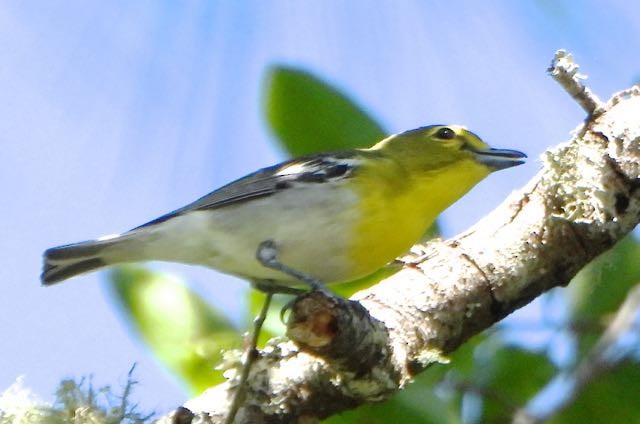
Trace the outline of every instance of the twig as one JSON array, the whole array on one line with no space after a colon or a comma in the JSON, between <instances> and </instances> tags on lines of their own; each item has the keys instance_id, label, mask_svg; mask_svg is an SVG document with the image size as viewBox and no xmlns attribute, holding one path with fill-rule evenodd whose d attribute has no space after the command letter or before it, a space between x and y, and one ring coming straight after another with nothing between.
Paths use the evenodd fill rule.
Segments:
<instances>
[{"instance_id":1,"label":"twig","mask_svg":"<svg viewBox=\"0 0 640 424\"><path fill-rule=\"evenodd\" d=\"M561 49L557 51L551 64L547 71L580 105L587 113L590 118L595 118L604 112L604 105L597 96L588 88L583 85L581 81L587 78L586 75L578 73L579 67L573 60L572 55Z\"/></svg>"},{"instance_id":2,"label":"twig","mask_svg":"<svg viewBox=\"0 0 640 424\"><path fill-rule=\"evenodd\" d=\"M273 292L266 292L261 311L254 321L254 328L251 335L249 345L246 350L244 363L242 364L240 376L233 399L229 407L229 411L225 420L225 424L231 424L235 421L236 415L240 407L246 396L247 382L252 365L256 360L259 353L257 349L258 341L262 327L267 316L268 310L273 296Z\"/></svg>"}]
</instances>

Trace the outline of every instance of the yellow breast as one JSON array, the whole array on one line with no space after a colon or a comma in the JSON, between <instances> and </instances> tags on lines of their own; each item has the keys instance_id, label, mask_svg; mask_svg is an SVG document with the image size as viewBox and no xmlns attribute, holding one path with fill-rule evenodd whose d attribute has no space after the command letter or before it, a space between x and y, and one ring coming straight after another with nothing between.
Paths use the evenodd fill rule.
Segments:
<instances>
[{"instance_id":1,"label":"yellow breast","mask_svg":"<svg viewBox=\"0 0 640 424\"><path fill-rule=\"evenodd\" d=\"M361 209L362 215L350 249L354 271L361 276L373 272L400 255L406 253L413 244L417 243L439 214L464 194L486 175L486 171L476 166L464 166L457 164L449 169L440 169L436 172L410 173L396 166L390 166L385 170L377 169L375 173L367 174L367 170L363 170L358 188L361 201ZM388 181L398 181L402 184L392 184Z\"/></svg>"}]
</instances>

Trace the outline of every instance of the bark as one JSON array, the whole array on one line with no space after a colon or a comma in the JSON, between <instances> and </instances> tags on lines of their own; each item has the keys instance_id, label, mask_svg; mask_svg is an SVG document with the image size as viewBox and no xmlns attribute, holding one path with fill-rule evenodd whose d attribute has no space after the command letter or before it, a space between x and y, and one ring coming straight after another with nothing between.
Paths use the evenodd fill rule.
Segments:
<instances>
[{"instance_id":1,"label":"bark","mask_svg":"<svg viewBox=\"0 0 640 424\"><path fill-rule=\"evenodd\" d=\"M403 269L373 287L358 293L349 301L329 298L317 292L299 298L294 305L288 325L289 341L274 341L265 348L252 368L247 397L235 420L240 423L310 423L360 404L384 400L408 384L414 376L436 362L445 362L447 355L467 340L553 287L566 285L578 271L633 230L640 220L640 89L636 86L616 95L604 105L580 83L577 68L566 54L559 51L550 72L590 115L576 130L571 140L548 150L542 157L542 169L533 179L468 231L449 240L432 242L413 248L418 254L408 258ZM231 381L205 391L165 418L177 422L221 422L235 389Z\"/></svg>"}]
</instances>

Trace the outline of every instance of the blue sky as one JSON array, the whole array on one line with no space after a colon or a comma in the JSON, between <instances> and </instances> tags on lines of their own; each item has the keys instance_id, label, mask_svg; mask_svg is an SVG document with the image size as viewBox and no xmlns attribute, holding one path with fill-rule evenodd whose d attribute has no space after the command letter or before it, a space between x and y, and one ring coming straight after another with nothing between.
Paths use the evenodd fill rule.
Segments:
<instances>
[{"instance_id":1,"label":"blue sky","mask_svg":"<svg viewBox=\"0 0 640 424\"><path fill-rule=\"evenodd\" d=\"M129 367L137 361L138 397L143 408L165 410L182 402L186 395L129 334L110 303L99 274L87 275L51 288L40 288L41 252L48 247L126 230L185 204L235 178L285 158L272 140L260 110L264 71L274 63L301 66L337 85L370 111L391 133L433 123L459 123L467 126L495 147L510 147L529 153L529 164L491 176L443 215L446 235L463 231L536 173L538 155L549 146L565 140L584 115L578 107L544 72L557 48L569 49L590 77L588 83L604 100L640 77L640 6L626 0L577 2L565 1L402 1L244 2L170 1L5 1L0 4L0 143L4 165L0 169L0 189L2 193L0 253L0 392L21 375L43 398L48 398L62 377L94 374L97 384L124 382ZM243 307L244 282L209 270L169 264L154 264L155 268L186 276L199 292L231 314Z\"/></svg>"}]
</instances>

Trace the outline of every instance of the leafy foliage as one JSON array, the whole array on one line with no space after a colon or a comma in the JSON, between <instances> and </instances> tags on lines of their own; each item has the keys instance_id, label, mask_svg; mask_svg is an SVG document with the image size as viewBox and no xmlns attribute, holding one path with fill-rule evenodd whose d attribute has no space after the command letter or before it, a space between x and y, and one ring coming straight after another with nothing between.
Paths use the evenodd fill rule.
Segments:
<instances>
[{"instance_id":1,"label":"leafy foliage","mask_svg":"<svg viewBox=\"0 0 640 424\"><path fill-rule=\"evenodd\" d=\"M574 279L568 290L569 300L572 310L573 319L577 322L586 324L592 327L604 327L609 319L616 311L624 300L630 288L640 282L640 244L632 234L620 242L612 249L599 257L582 270ZM599 336L599 331L583 332L583 336L578 341L579 347L582 352L586 352Z\"/></svg>"},{"instance_id":2,"label":"leafy foliage","mask_svg":"<svg viewBox=\"0 0 640 424\"><path fill-rule=\"evenodd\" d=\"M222 361L222 351L239 347L241 338L238 332L222 314L218 312L182 282L140 267L121 267L113 271L110 276L113 297L120 306L126 321L141 338L161 363L182 379L191 393L199 393L224 379L220 371L215 369Z\"/></svg>"},{"instance_id":3,"label":"leafy foliage","mask_svg":"<svg viewBox=\"0 0 640 424\"><path fill-rule=\"evenodd\" d=\"M284 147L290 155L295 156L318 152L367 147L384 138L385 132L364 110L335 88L306 71L283 66L274 66L268 74L265 86L266 90L265 109L267 120L280 145Z\"/></svg>"},{"instance_id":4,"label":"leafy foliage","mask_svg":"<svg viewBox=\"0 0 640 424\"><path fill-rule=\"evenodd\" d=\"M553 423L604 423L609 422L614 423L629 423L638 422L640 415L640 403L638 399L640 376L640 367L637 362L626 361L622 364L595 381L591 382L563 414L551 421Z\"/></svg>"}]
</instances>

